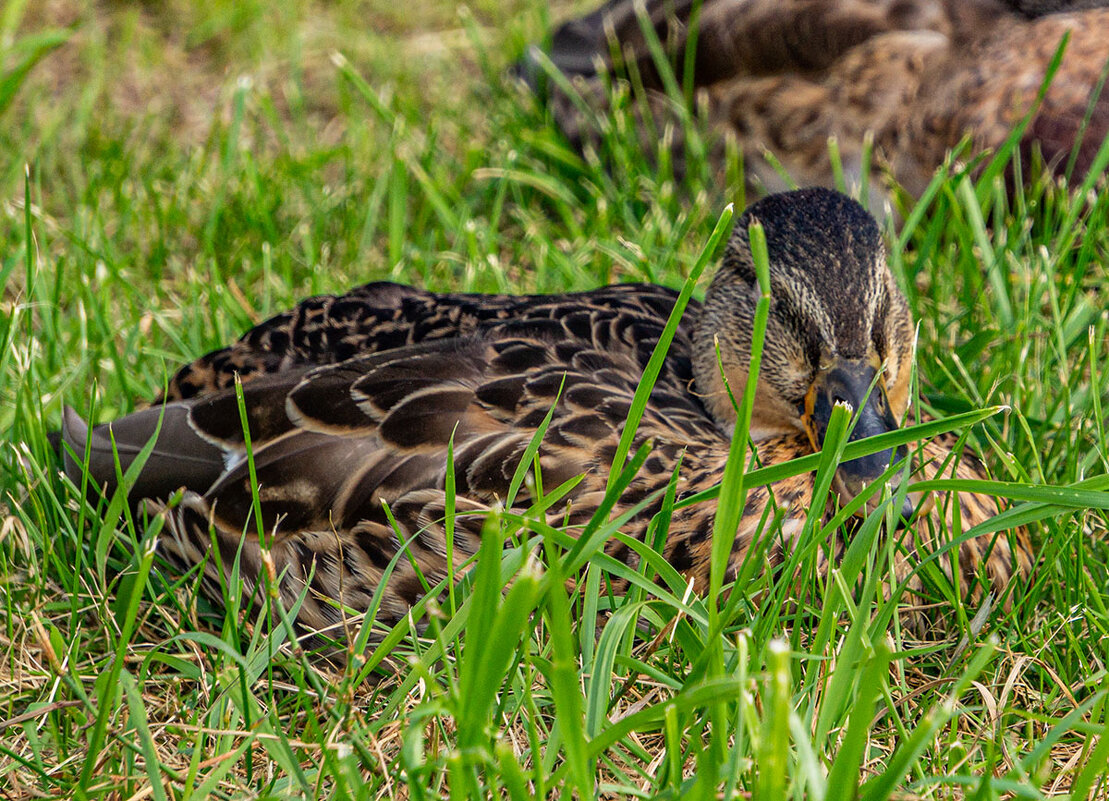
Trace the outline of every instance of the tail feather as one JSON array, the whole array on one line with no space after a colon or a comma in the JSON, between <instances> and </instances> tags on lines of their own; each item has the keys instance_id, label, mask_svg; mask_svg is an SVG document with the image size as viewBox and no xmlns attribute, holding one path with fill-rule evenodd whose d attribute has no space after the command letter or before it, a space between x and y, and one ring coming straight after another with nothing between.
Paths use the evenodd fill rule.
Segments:
<instances>
[{"instance_id":1,"label":"tail feather","mask_svg":"<svg viewBox=\"0 0 1109 801\"><path fill-rule=\"evenodd\" d=\"M170 404L163 407L152 407L111 422L91 428L72 407L65 407L61 435L66 474L79 485L86 465L91 482L98 491L110 496L118 489L117 460L120 474L125 474L152 438L158 437L153 449L143 466L130 493L135 502L145 498L164 499L181 487L201 493L205 492L226 469L224 452L196 434L189 421L189 407L184 404Z\"/></svg>"}]
</instances>

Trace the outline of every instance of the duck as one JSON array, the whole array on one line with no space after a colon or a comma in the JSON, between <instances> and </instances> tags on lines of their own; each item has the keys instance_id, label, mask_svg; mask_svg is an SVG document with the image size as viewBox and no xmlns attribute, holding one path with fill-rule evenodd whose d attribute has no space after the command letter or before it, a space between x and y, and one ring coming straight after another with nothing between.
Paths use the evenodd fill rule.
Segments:
<instances>
[{"instance_id":1,"label":"duck","mask_svg":"<svg viewBox=\"0 0 1109 801\"><path fill-rule=\"evenodd\" d=\"M796 186L835 186L838 178L829 153L829 139L836 140L845 180L889 199L892 181L917 198L955 150L964 162L1000 150L1014 129L1032 109L1063 38L1068 38L1059 68L1018 141L1022 168L1030 176L1037 157L1050 174L1080 180L1094 164L1096 153L1109 131L1109 92L1102 91L1104 67L1109 59L1109 1L1096 0L648 0L611 0L590 14L566 22L553 32L548 59L571 80L572 93L557 81L544 81L544 59L533 45L517 70L536 91L545 82L554 121L580 151L600 143L597 115L609 111L613 98L608 82L632 74L647 92L643 104L631 104L645 152L656 153L658 136L668 129L675 173L687 171L684 117L696 108L710 131L709 158L720 172L727 152L734 146L743 154L747 190L765 193ZM652 31L664 45L679 86L694 88L693 110L670 99L643 31ZM695 44L688 74L684 67L691 38ZM636 5L644 5L647 26L641 26Z\"/></svg>"},{"instance_id":2,"label":"duck","mask_svg":"<svg viewBox=\"0 0 1109 801\"><path fill-rule=\"evenodd\" d=\"M366 611L381 586L380 621L395 624L449 572L446 533L448 457L454 484L453 565L477 553L487 513L500 508L523 514L539 498L537 484L564 493L543 512L550 523L577 534L601 507L633 397L680 294L664 286L629 283L558 295L443 294L379 281L342 294L313 297L247 331L241 338L180 368L152 406L92 428L70 408L63 419L65 469L78 487L85 472L100 493L116 492L116 453L125 472L152 438L154 446L130 488L130 498L165 520L157 548L174 568L201 571L204 592L219 605L235 560L245 596L258 592L264 570L280 577L280 595L303 631L341 636L348 613ZM629 516L620 531L643 541L676 469L679 502L715 487L722 478L748 370L758 289L748 227L757 220L766 232L771 301L750 427L751 443L763 465L782 463L819 451L835 403L855 409L851 440L893 430L909 411L914 355L912 316L886 261L882 233L874 218L855 201L833 190L814 188L767 196L741 214L702 303L691 299L676 329L632 441L632 453L650 443L648 454L610 513ZM750 489L727 562L733 580L764 530L768 507L779 514L771 562L781 563L800 534L814 501L812 472ZM1032 568L1032 551L1025 531L963 541L954 582L965 592L999 591ZM715 502L677 503L661 554L702 593L708 587ZM937 546L931 536L958 513L965 531L999 513L994 499L964 491L939 502L910 495L903 567ZM902 447L844 462L836 469L832 506L847 503L905 453ZM914 452L922 477L985 478L981 462L953 452L951 440L927 440ZM544 424L533 479L510 495L516 469ZM624 541L607 542L608 555L634 565L639 556ZM833 563L844 542L828 550Z\"/></svg>"}]
</instances>

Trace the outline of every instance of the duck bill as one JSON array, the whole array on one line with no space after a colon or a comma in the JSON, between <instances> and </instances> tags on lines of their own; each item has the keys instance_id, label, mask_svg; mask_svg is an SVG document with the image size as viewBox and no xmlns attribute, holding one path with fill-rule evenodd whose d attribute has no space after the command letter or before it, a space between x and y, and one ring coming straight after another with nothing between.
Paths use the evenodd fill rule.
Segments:
<instances>
[{"instance_id":1,"label":"duck bill","mask_svg":"<svg viewBox=\"0 0 1109 801\"><path fill-rule=\"evenodd\" d=\"M863 360L838 359L831 368L821 372L806 396L802 421L815 449L822 449L835 403L847 403L854 411L853 427L848 438L850 442L889 432L899 428L885 396L885 389L875 378L877 374L875 368ZM903 459L908 453L904 445L894 449L888 449L840 463L833 484L844 505L880 478L893 462ZM907 496L900 513L907 519L913 514L915 503ZM867 506L871 508L878 503L876 497Z\"/></svg>"}]
</instances>

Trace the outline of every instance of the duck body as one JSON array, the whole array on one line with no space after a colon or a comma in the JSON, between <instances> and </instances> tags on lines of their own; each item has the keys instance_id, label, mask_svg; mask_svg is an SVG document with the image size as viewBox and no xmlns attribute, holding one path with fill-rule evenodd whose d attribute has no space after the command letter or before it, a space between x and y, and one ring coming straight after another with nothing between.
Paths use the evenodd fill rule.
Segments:
<instances>
[{"instance_id":1,"label":"duck body","mask_svg":"<svg viewBox=\"0 0 1109 801\"><path fill-rule=\"evenodd\" d=\"M341 625L346 610L366 610L390 565L379 617L393 623L448 573L445 521L449 455L455 487L454 566L477 552L486 511L501 506L521 514L558 488L559 500L542 512L552 524L580 531L600 507L637 386L677 299L677 292L654 285L628 284L557 296L496 296L433 293L389 283L373 283L344 295L313 298L247 332L239 341L180 369L159 404L89 431L74 413L66 413L67 470L77 478L87 439L89 471L98 485L114 489L113 437L125 467L157 431L157 443L130 494L167 512L162 551L183 569L201 565L212 598L237 557L247 593L254 592L264 566L250 472L254 468L261 524L286 605L305 595L297 620L306 630L325 631ZM719 389L705 372L705 339L719 341L724 372L740 388L747 309L756 302L748 281L747 225L757 214L767 229L777 293L759 385L768 403L760 403L751 425L760 461L770 465L814 452L814 430L801 410L822 378L856 362L849 348L858 347L889 369L875 391L905 412L898 388L912 365L894 341L910 321L881 256L877 227L858 205L831 191L810 190L766 199L742 218L703 306L691 301L674 337L633 440L633 451L650 442L649 455L610 513L631 515L621 530L642 541L676 468L679 498L710 488L722 479L731 440L731 421L717 407ZM780 559L810 513L814 479L807 473L750 491L728 565L733 576L762 530L768 504L779 515L773 550ZM714 504L696 503L675 509L663 555L701 589L707 587ZM1015 544L971 540L962 547L960 583L969 588L980 568L999 586L1029 565L1027 544L1018 534ZM858 290L861 312L818 301L811 292L839 275L842 291ZM964 529L997 513L994 502L965 492L958 499ZM517 467L549 415L530 480L511 497ZM925 476L936 475L951 455L948 446L931 441L922 451ZM797 272L821 246L828 249L819 279ZM823 366L793 389L805 350ZM248 459L234 376L239 375L253 458ZM979 463L967 458L953 468L963 478L982 475ZM605 550L632 563L638 558L625 544L612 540ZM160 504L182 485L185 496L173 509ZM839 469L855 476L869 465L848 463ZM859 401L860 422L870 401ZM792 403L795 419L782 417Z\"/></svg>"},{"instance_id":2,"label":"duck body","mask_svg":"<svg viewBox=\"0 0 1109 801\"><path fill-rule=\"evenodd\" d=\"M872 136L876 161L912 194L920 194L952 148L969 136L975 152L997 150L1031 109L1062 39L1070 37L1062 63L1019 143L1026 170L1036 150L1049 168L1062 173L1073 157L1075 174L1085 174L1109 128L1109 95L1098 90L1109 51L1109 8L1103 3L1003 3L992 0L818 0L703 0L647 2L648 17L671 57L679 82L695 6L700 6L691 80L712 131L720 135L714 155L722 160L725 140L733 140L744 154L750 184L764 191L779 191L786 183L775 162L799 185L834 185L835 176L828 153L828 139L836 137L847 177L861 177L866 137ZM630 0L613 0L593 14L562 26L554 35L551 57L555 65L574 77L585 100L603 112L610 98L598 71L620 73L611 56L614 52L642 78L653 120L640 126L650 151L648 131L677 120ZM569 97L555 91L551 102L556 121L580 148L597 136L588 118ZM675 164L682 165L681 127L676 125Z\"/></svg>"}]
</instances>

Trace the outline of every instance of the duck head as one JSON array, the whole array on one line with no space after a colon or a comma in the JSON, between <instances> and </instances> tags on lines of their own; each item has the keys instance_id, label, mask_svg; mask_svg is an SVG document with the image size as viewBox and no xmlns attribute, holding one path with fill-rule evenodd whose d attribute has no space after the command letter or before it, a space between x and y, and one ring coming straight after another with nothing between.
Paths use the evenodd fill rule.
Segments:
<instances>
[{"instance_id":1,"label":"duck head","mask_svg":"<svg viewBox=\"0 0 1109 801\"><path fill-rule=\"evenodd\" d=\"M694 373L698 391L711 414L725 427L733 427L737 415L727 389L739 399L748 377L755 311L760 296L747 229L756 219L764 226L768 248L771 301L750 431L755 440L804 430L815 449L821 449L834 404L846 403L853 411L852 441L895 429L907 408L913 357L914 327L907 305L887 265L881 233L873 217L855 201L830 189L814 188L772 195L752 205L740 218L707 294L695 335ZM904 451L895 454L888 450L841 464L834 485L844 503L877 478Z\"/></svg>"}]
</instances>

